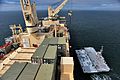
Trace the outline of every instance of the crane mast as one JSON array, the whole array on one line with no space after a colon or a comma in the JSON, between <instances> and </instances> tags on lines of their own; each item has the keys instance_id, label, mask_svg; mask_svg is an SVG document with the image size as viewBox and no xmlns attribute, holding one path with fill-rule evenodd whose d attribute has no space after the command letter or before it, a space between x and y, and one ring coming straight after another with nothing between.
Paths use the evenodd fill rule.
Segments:
<instances>
[{"instance_id":1,"label":"crane mast","mask_svg":"<svg viewBox=\"0 0 120 80\"><path fill-rule=\"evenodd\" d=\"M48 6L48 17L55 17L56 14L59 13L59 12L65 5L68 1L69 0L64 0L56 9L52 9L52 7L50 6Z\"/></svg>"},{"instance_id":2,"label":"crane mast","mask_svg":"<svg viewBox=\"0 0 120 80\"><path fill-rule=\"evenodd\" d=\"M38 31L38 27L39 23L37 16L36 10L36 6L35 2L33 3L32 4L30 0L20 0L21 5L24 18L25 23L27 28L26 28L28 33L30 34ZM64 0L56 9L52 9L52 8L50 5L48 8L48 17L50 18L51 17L55 17L56 14L59 13L59 12L64 6L68 1L69 0Z\"/></svg>"},{"instance_id":3,"label":"crane mast","mask_svg":"<svg viewBox=\"0 0 120 80\"><path fill-rule=\"evenodd\" d=\"M35 2L31 4L30 0L20 0L21 5L24 18L27 29L28 34L29 33L32 33L38 31L37 24L38 24L38 20L36 10L36 6Z\"/></svg>"}]
</instances>

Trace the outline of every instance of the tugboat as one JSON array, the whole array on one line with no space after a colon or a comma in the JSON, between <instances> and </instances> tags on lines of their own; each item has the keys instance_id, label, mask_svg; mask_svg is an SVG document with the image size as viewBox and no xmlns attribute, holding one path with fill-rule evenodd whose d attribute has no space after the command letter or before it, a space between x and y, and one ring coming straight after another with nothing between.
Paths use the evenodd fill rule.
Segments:
<instances>
[{"instance_id":1,"label":"tugboat","mask_svg":"<svg viewBox=\"0 0 120 80\"><path fill-rule=\"evenodd\" d=\"M10 42L6 43L4 45L0 46L0 59L2 59L5 55L11 51L12 43L13 42Z\"/></svg>"},{"instance_id":2,"label":"tugboat","mask_svg":"<svg viewBox=\"0 0 120 80\"><path fill-rule=\"evenodd\" d=\"M76 52L77 56L82 68L84 73L92 73L105 72L109 72L110 70L110 69L106 63L103 57L102 56L103 46L99 52L96 52L94 48L92 47L85 47L84 49L76 50Z\"/></svg>"}]
</instances>

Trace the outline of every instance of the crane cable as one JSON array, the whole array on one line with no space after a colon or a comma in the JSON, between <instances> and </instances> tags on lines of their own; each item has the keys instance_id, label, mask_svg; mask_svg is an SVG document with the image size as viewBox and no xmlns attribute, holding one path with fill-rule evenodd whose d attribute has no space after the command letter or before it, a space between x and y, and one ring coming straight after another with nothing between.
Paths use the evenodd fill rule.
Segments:
<instances>
[{"instance_id":1,"label":"crane cable","mask_svg":"<svg viewBox=\"0 0 120 80\"><path fill-rule=\"evenodd\" d=\"M70 0L70 4L68 12L68 16L72 16L72 0Z\"/></svg>"},{"instance_id":2,"label":"crane cable","mask_svg":"<svg viewBox=\"0 0 120 80\"><path fill-rule=\"evenodd\" d=\"M72 0L70 0L70 2L68 3L70 3L68 11L69 23L70 27L72 23Z\"/></svg>"}]
</instances>

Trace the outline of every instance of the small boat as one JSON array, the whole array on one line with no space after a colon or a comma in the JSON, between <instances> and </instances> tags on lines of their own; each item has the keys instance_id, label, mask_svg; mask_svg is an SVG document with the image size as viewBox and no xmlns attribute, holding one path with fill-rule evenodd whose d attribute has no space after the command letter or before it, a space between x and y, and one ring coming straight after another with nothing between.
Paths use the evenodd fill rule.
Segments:
<instances>
[{"instance_id":1,"label":"small boat","mask_svg":"<svg viewBox=\"0 0 120 80\"><path fill-rule=\"evenodd\" d=\"M11 51L12 43L13 42L9 42L7 43L3 44L5 45L0 46L0 52L2 55L2 53L6 54Z\"/></svg>"},{"instance_id":2,"label":"small boat","mask_svg":"<svg viewBox=\"0 0 120 80\"><path fill-rule=\"evenodd\" d=\"M101 48L100 52L96 52L94 48L92 47L85 47L84 49L76 50L76 52L79 62L80 63L84 73L92 73L105 72L109 72L110 70L110 69L106 63L102 55L103 47Z\"/></svg>"}]
</instances>

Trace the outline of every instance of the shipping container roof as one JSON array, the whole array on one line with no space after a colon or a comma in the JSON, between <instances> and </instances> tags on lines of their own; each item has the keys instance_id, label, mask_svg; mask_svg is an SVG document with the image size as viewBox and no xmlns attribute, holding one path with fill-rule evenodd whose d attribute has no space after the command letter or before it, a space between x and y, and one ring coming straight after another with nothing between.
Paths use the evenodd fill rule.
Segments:
<instances>
[{"instance_id":1,"label":"shipping container roof","mask_svg":"<svg viewBox=\"0 0 120 80\"><path fill-rule=\"evenodd\" d=\"M45 54L44 59L55 59L57 54L57 46L52 46L50 44Z\"/></svg>"},{"instance_id":2,"label":"shipping container roof","mask_svg":"<svg viewBox=\"0 0 120 80\"><path fill-rule=\"evenodd\" d=\"M3 74L2 78L1 76L2 80L16 80L20 74L27 64L28 63L16 63L18 62L15 63L7 70L5 74Z\"/></svg>"},{"instance_id":3,"label":"shipping container roof","mask_svg":"<svg viewBox=\"0 0 120 80\"><path fill-rule=\"evenodd\" d=\"M34 80L35 77L38 69L40 65L38 64L34 64L28 63L27 65L17 80Z\"/></svg>"},{"instance_id":4,"label":"shipping container roof","mask_svg":"<svg viewBox=\"0 0 120 80\"><path fill-rule=\"evenodd\" d=\"M40 46L43 45L48 45L50 40L52 39L50 38L45 38L41 44Z\"/></svg>"},{"instance_id":5,"label":"shipping container roof","mask_svg":"<svg viewBox=\"0 0 120 80\"><path fill-rule=\"evenodd\" d=\"M58 44L58 37L53 37L52 39L51 37L49 44Z\"/></svg>"},{"instance_id":6,"label":"shipping container roof","mask_svg":"<svg viewBox=\"0 0 120 80\"><path fill-rule=\"evenodd\" d=\"M44 55L49 45L53 45L66 44L66 38L64 37L54 37L52 38L45 38L39 47L35 52L32 57L32 58L36 57L34 58L43 58Z\"/></svg>"},{"instance_id":7,"label":"shipping container roof","mask_svg":"<svg viewBox=\"0 0 120 80\"><path fill-rule=\"evenodd\" d=\"M54 64L42 64L39 70L35 80L52 80L53 75L54 71Z\"/></svg>"},{"instance_id":8,"label":"shipping container roof","mask_svg":"<svg viewBox=\"0 0 120 80\"><path fill-rule=\"evenodd\" d=\"M35 52L32 57L32 58L36 57L34 58L43 58L44 55L46 51L48 46L46 45L41 45Z\"/></svg>"},{"instance_id":9,"label":"shipping container roof","mask_svg":"<svg viewBox=\"0 0 120 80\"><path fill-rule=\"evenodd\" d=\"M61 64L70 64L74 65L73 58L74 57L61 57Z\"/></svg>"},{"instance_id":10,"label":"shipping container roof","mask_svg":"<svg viewBox=\"0 0 120 80\"><path fill-rule=\"evenodd\" d=\"M66 44L66 38L64 37L59 37L58 42L58 44Z\"/></svg>"}]
</instances>

